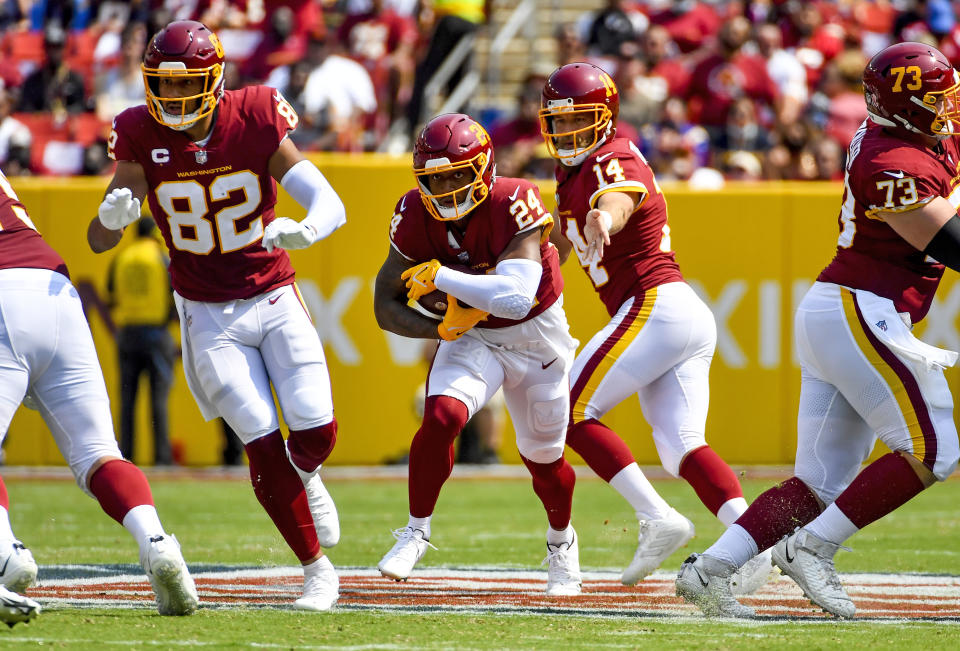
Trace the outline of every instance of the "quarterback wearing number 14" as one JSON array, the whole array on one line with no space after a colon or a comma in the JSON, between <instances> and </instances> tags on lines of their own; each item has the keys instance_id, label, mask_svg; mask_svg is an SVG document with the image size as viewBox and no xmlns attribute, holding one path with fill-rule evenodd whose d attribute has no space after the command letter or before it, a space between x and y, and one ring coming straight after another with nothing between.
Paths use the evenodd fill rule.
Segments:
<instances>
[{"instance_id":1,"label":"quarterback wearing number 14","mask_svg":"<svg viewBox=\"0 0 960 651\"><path fill-rule=\"evenodd\" d=\"M88 242L97 253L118 244L125 227L140 218L140 201L145 195L169 250L171 279L182 326L183 365L189 386L205 418L223 417L246 445L254 493L304 567L304 595L293 604L303 610L329 610L339 597L336 571L320 549L337 544L340 529L334 504L319 478L319 468L334 446L336 431L329 376L320 340L294 282L294 272L285 249L302 249L329 235L346 222L344 205L318 169L305 159L286 135L298 125L298 115L277 91L259 85L232 92L223 89L224 52L218 37L198 21L175 21L159 32L148 45L143 64L147 105L128 109L116 117L107 150L118 165L106 195L88 230ZM302 221L274 217L277 180L308 213ZM290 433L285 446L270 385L274 387Z\"/></svg>"}]
</instances>

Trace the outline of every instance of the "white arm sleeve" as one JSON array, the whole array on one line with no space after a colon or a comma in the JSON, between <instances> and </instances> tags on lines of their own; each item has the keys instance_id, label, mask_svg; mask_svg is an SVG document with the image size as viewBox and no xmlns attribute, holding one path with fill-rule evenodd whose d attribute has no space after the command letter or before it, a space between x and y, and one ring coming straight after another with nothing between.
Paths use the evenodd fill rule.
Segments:
<instances>
[{"instance_id":1,"label":"white arm sleeve","mask_svg":"<svg viewBox=\"0 0 960 651\"><path fill-rule=\"evenodd\" d=\"M307 215L300 223L313 229L316 234L316 240L324 239L340 227L346 223L345 208L342 201L324 176L314 164L307 160L303 160L293 165L283 176L279 184L307 211Z\"/></svg>"},{"instance_id":2,"label":"white arm sleeve","mask_svg":"<svg viewBox=\"0 0 960 651\"><path fill-rule=\"evenodd\" d=\"M443 266L437 273L434 282L437 288L454 296L465 303L499 317L517 320L522 319L533 306L542 275L542 263L533 260L516 258L504 260L497 264L495 274L479 275L466 274Z\"/></svg>"}]
</instances>

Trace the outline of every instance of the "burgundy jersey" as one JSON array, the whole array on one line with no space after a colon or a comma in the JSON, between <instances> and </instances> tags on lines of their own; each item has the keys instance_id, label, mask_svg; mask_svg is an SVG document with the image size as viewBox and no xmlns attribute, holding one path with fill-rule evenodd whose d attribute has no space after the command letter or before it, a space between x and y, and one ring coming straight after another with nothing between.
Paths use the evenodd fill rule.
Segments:
<instances>
[{"instance_id":1,"label":"burgundy jersey","mask_svg":"<svg viewBox=\"0 0 960 651\"><path fill-rule=\"evenodd\" d=\"M916 249L876 215L879 211L896 212L918 208L935 197L944 197L956 208L960 203L960 189L955 188L960 181L960 145L955 138L944 139L935 150L890 135L880 126L866 120L856 133L849 148L843 199L838 221L840 230L836 255L817 280L868 291L893 301L898 312L908 312L914 324L926 315L944 270L944 266Z\"/></svg>"},{"instance_id":2,"label":"burgundy jersey","mask_svg":"<svg viewBox=\"0 0 960 651\"><path fill-rule=\"evenodd\" d=\"M623 138L616 138L603 144L588 156L580 166L572 168L558 165L556 170L558 219L561 232L573 245L574 252L580 264L589 277L610 315L614 315L626 299L665 283L684 280L671 249L666 202L651 170L642 154L632 142ZM639 205L622 230L611 236L611 244L604 247L602 260L585 260L587 242L583 234L587 213L595 207L602 194L615 191L640 193Z\"/></svg>"},{"instance_id":3,"label":"burgundy jersey","mask_svg":"<svg viewBox=\"0 0 960 651\"><path fill-rule=\"evenodd\" d=\"M537 187L529 181L517 178L497 177L489 196L467 216L467 229L461 236L452 223L435 219L425 209L418 189L410 190L398 201L390 225L390 238L392 246L413 264L435 259L446 265L467 265L477 273L492 272L499 258L516 235L536 229L542 231L540 247L542 276L537 292L535 305L522 320L513 320L491 316L477 326L481 328L503 328L533 318L548 309L561 296L563 284L557 251L549 242L549 233L553 225L552 215L543 208Z\"/></svg>"},{"instance_id":4,"label":"burgundy jersey","mask_svg":"<svg viewBox=\"0 0 960 651\"><path fill-rule=\"evenodd\" d=\"M32 268L53 270L69 278L67 267L59 254L43 240L6 177L0 171L0 269L23 268Z\"/></svg>"},{"instance_id":5,"label":"burgundy jersey","mask_svg":"<svg viewBox=\"0 0 960 651\"><path fill-rule=\"evenodd\" d=\"M277 185L268 170L268 162L288 132L296 128L298 116L278 91L260 85L233 91L225 91L218 105L209 139L203 146L192 141L187 135L159 124L149 114L145 105L127 109L115 118L108 152L114 160L138 162L143 168L149 185L148 200L153 215L169 249L172 286L180 295L195 301L220 302L251 297L292 282L295 274L286 252L279 248L267 253L261 244L264 227L273 220Z\"/></svg>"}]
</instances>

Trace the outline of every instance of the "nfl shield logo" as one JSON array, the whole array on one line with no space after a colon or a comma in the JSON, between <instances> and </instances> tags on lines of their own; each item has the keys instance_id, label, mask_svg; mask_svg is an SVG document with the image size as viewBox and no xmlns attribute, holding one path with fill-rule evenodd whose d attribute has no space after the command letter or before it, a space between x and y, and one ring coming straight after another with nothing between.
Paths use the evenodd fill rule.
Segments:
<instances>
[{"instance_id":1,"label":"nfl shield logo","mask_svg":"<svg viewBox=\"0 0 960 651\"><path fill-rule=\"evenodd\" d=\"M202 165L206 164L208 157L206 150L200 150L195 152L195 159L197 164Z\"/></svg>"}]
</instances>

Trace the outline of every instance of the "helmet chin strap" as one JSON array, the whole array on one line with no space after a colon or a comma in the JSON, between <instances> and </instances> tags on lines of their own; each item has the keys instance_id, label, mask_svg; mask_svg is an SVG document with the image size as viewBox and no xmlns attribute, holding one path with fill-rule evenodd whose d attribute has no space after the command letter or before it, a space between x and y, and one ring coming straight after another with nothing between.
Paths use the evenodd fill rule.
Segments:
<instances>
[{"instance_id":1,"label":"helmet chin strap","mask_svg":"<svg viewBox=\"0 0 960 651\"><path fill-rule=\"evenodd\" d=\"M571 153L576 150L567 150L557 149L557 153L561 156L560 163L566 166L579 166L588 156L605 142L610 129L608 124L606 132L598 139L596 143L585 151L575 156Z\"/></svg>"},{"instance_id":2,"label":"helmet chin strap","mask_svg":"<svg viewBox=\"0 0 960 651\"><path fill-rule=\"evenodd\" d=\"M465 200L456 206L448 207L441 206L436 199L432 199L433 202L439 213L446 219L455 219L458 215L465 215L468 210L473 207L474 203L475 203L472 190Z\"/></svg>"},{"instance_id":3,"label":"helmet chin strap","mask_svg":"<svg viewBox=\"0 0 960 651\"><path fill-rule=\"evenodd\" d=\"M161 103L158 111L162 117L165 126L174 130L183 131L188 129L195 125L202 107L193 113L181 116L177 116L166 112Z\"/></svg>"}]
</instances>

